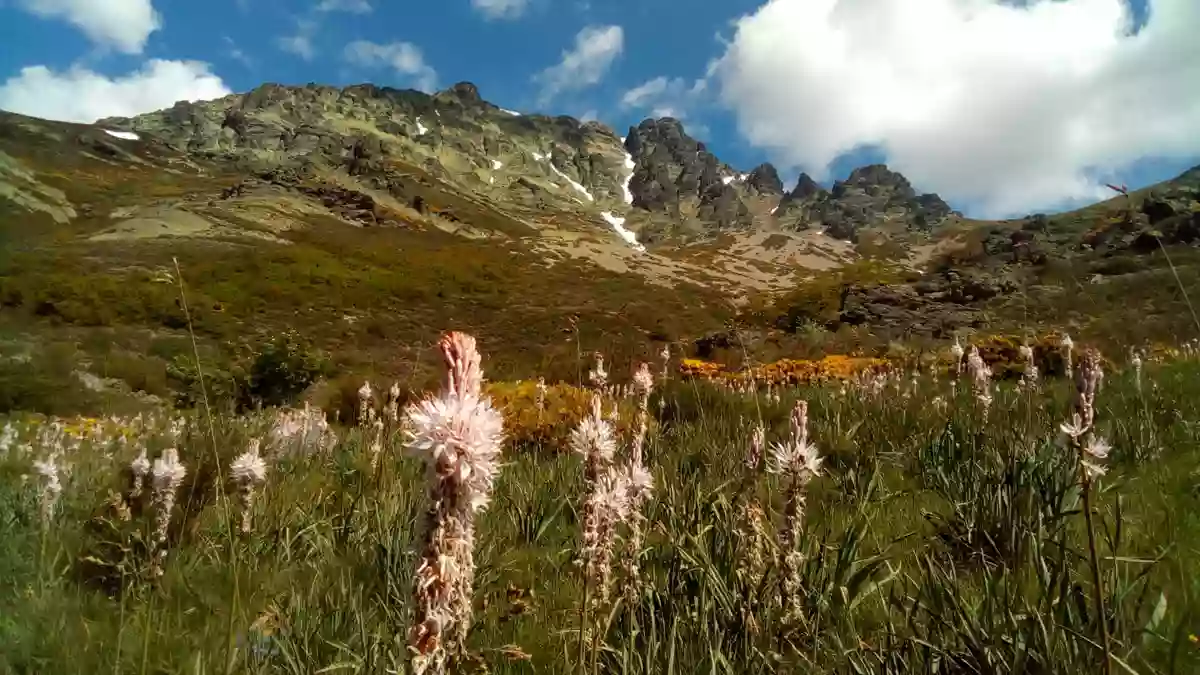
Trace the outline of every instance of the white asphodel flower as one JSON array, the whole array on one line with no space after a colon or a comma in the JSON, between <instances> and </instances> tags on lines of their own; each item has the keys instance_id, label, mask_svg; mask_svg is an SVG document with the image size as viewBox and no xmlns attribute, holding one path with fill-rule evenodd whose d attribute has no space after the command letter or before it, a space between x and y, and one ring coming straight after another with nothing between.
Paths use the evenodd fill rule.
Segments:
<instances>
[{"instance_id":1,"label":"white asphodel flower","mask_svg":"<svg viewBox=\"0 0 1200 675\"><path fill-rule=\"evenodd\" d=\"M792 475L806 479L820 475L820 468L824 460L819 456L817 446L806 441L792 439L787 442L773 444L767 460L767 467L769 472L783 475Z\"/></svg>"},{"instance_id":2,"label":"white asphodel flower","mask_svg":"<svg viewBox=\"0 0 1200 675\"><path fill-rule=\"evenodd\" d=\"M1094 479L1105 474L1106 470L1102 463L1106 460L1111 449L1111 445L1106 440L1092 436L1082 448L1083 454L1081 463L1089 479Z\"/></svg>"},{"instance_id":3,"label":"white asphodel flower","mask_svg":"<svg viewBox=\"0 0 1200 675\"><path fill-rule=\"evenodd\" d=\"M591 411L582 418L570 435L570 445L573 451L586 458L594 456L602 462L611 462L616 450L616 441L612 423L605 419L602 414L599 396L593 396Z\"/></svg>"},{"instance_id":4,"label":"white asphodel flower","mask_svg":"<svg viewBox=\"0 0 1200 675\"><path fill-rule=\"evenodd\" d=\"M503 435L503 417L491 404L490 400L480 398L472 394L461 396L444 392L440 396L422 401L410 407L407 413L410 454L425 457L432 474L438 479L458 485L466 492L473 510L477 511L487 506L497 472Z\"/></svg>"},{"instance_id":5,"label":"white asphodel flower","mask_svg":"<svg viewBox=\"0 0 1200 675\"><path fill-rule=\"evenodd\" d=\"M1088 427L1079 414L1075 412L1070 421L1062 423L1059 428L1066 435L1073 439L1077 439L1082 436L1088 431Z\"/></svg>"}]
</instances>

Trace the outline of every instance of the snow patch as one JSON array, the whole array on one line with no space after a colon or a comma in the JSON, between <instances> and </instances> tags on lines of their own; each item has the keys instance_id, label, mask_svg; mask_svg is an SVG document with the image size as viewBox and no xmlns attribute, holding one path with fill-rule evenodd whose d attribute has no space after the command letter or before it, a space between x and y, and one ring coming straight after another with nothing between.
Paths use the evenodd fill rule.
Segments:
<instances>
[{"instance_id":1,"label":"snow patch","mask_svg":"<svg viewBox=\"0 0 1200 675\"><path fill-rule=\"evenodd\" d=\"M124 140L135 141L140 140L140 138L136 133L123 131L115 131L105 129L105 133L113 137Z\"/></svg>"},{"instance_id":2,"label":"snow patch","mask_svg":"<svg viewBox=\"0 0 1200 675\"><path fill-rule=\"evenodd\" d=\"M630 189L630 185L636 165L630 153L626 152L625 155L625 168L629 169L629 173L625 179L623 185L625 201L628 204L632 204L633 200L633 195Z\"/></svg>"},{"instance_id":3,"label":"snow patch","mask_svg":"<svg viewBox=\"0 0 1200 675\"><path fill-rule=\"evenodd\" d=\"M494 184L495 183L495 179L494 176L490 176L489 178L489 182L490 184Z\"/></svg>"},{"instance_id":4,"label":"snow patch","mask_svg":"<svg viewBox=\"0 0 1200 675\"><path fill-rule=\"evenodd\" d=\"M500 111L512 116L521 116L521 113L519 113L515 111L510 110L501 108Z\"/></svg>"},{"instance_id":5,"label":"snow patch","mask_svg":"<svg viewBox=\"0 0 1200 675\"><path fill-rule=\"evenodd\" d=\"M722 178L722 182L724 185L728 185L734 181L734 177L732 176L726 176Z\"/></svg>"},{"instance_id":6,"label":"snow patch","mask_svg":"<svg viewBox=\"0 0 1200 675\"><path fill-rule=\"evenodd\" d=\"M428 128L425 127L422 123L421 118L417 117L416 122L418 131L418 135L423 135L428 132Z\"/></svg>"},{"instance_id":7,"label":"snow patch","mask_svg":"<svg viewBox=\"0 0 1200 675\"><path fill-rule=\"evenodd\" d=\"M624 227L625 218L616 216L610 212L605 211L600 214L612 227L617 234L636 250L643 253L647 250L644 245L637 241L636 234Z\"/></svg>"},{"instance_id":8,"label":"snow patch","mask_svg":"<svg viewBox=\"0 0 1200 675\"><path fill-rule=\"evenodd\" d=\"M772 215L775 214L778 209L778 206L776 206L771 209L769 213Z\"/></svg>"},{"instance_id":9,"label":"snow patch","mask_svg":"<svg viewBox=\"0 0 1200 675\"><path fill-rule=\"evenodd\" d=\"M569 182L573 188L585 196L590 201L594 201L592 194L582 185L576 182L560 170L551 162L549 162L550 167L555 173Z\"/></svg>"},{"instance_id":10,"label":"snow patch","mask_svg":"<svg viewBox=\"0 0 1200 675\"><path fill-rule=\"evenodd\" d=\"M503 167L503 163L497 160L492 159L493 170L498 170L502 168Z\"/></svg>"},{"instance_id":11,"label":"snow patch","mask_svg":"<svg viewBox=\"0 0 1200 675\"><path fill-rule=\"evenodd\" d=\"M532 152L533 156L536 160L541 161L543 160L547 157L537 152Z\"/></svg>"},{"instance_id":12,"label":"snow patch","mask_svg":"<svg viewBox=\"0 0 1200 675\"><path fill-rule=\"evenodd\" d=\"M738 181L743 182L747 179L748 175L749 174L739 174L738 178L737 179Z\"/></svg>"}]
</instances>

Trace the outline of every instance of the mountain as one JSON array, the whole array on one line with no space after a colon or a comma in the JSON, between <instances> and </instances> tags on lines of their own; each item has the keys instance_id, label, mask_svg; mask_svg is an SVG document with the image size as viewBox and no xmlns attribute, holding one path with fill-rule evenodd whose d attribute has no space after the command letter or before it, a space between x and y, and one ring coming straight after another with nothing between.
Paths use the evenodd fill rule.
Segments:
<instances>
[{"instance_id":1,"label":"mountain","mask_svg":"<svg viewBox=\"0 0 1200 675\"><path fill-rule=\"evenodd\" d=\"M1082 210L1003 221L968 220L882 164L860 167L827 190L805 175L786 193L777 169L766 162L746 172L722 162L673 118L647 119L620 135L600 123L504 110L484 100L473 84L461 83L433 95L366 85L346 87L264 85L249 92L85 126L0 113L0 355L16 365L56 344L46 382L78 372L161 394L191 386L189 325L213 368L214 383L233 374L246 350L293 329L331 356L339 372L419 376L434 364L427 347L446 326L466 326L491 346L497 378L535 372L575 379L580 352L603 348L615 362L656 352L655 341L692 347L726 341L741 355L794 354L796 350L857 348L917 337L945 340L953 332L1061 322L1084 325L1078 288L1094 294L1158 289L1146 321L1113 323L1111 330L1160 329L1185 316L1160 261L1168 248L1180 281L1189 277L1200 209L1200 169L1161 185ZM731 325L757 326L758 336L720 337ZM1106 315L1128 310L1108 297Z\"/></svg>"},{"instance_id":2,"label":"mountain","mask_svg":"<svg viewBox=\"0 0 1200 675\"><path fill-rule=\"evenodd\" d=\"M200 103L179 102L172 108L130 119L110 118L96 123L104 128L152 136L180 151L238 164L248 169L340 169L412 205L413 195L401 193L388 179L389 163L402 160L461 191L532 214L551 210L583 213L623 234L615 223L652 241L672 236L693 238L772 225L771 210L780 205L779 223L790 229L827 228L831 237L854 240L860 223L870 226L908 219L927 229L951 213L936 195L917 195L902 176L879 165L859 169L829 192L784 195L776 168L766 163L745 174L718 160L674 118L647 119L620 137L603 125L562 116L525 115L505 110L483 100L475 86L465 82L433 95L366 85L346 87L264 85L248 93Z\"/></svg>"},{"instance_id":3,"label":"mountain","mask_svg":"<svg viewBox=\"0 0 1200 675\"><path fill-rule=\"evenodd\" d=\"M917 194L905 177L881 164L855 168L846 180L835 182L832 190L826 191L806 174L801 174L795 188L781 200L776 217L787 226L802 229L817 227L836 239L857 241L859 231L865 228L899 228L900 232L911 230L930 231L951 217L960 217L936 194Z\"/></svg>"}]
</instances>

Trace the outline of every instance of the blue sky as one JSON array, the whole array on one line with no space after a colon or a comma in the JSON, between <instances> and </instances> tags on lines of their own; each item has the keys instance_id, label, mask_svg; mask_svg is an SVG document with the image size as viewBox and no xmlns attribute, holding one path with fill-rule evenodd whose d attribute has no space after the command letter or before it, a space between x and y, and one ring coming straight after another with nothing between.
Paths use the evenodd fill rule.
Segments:
<instances>
[{"instance_id":1,"label":"blue sky","mask_svg":"<svg viewBox=\"0 0 1200 675\"><path fill-rule=\"evenodd\" d=\"M443 88L462 80L475 82L485 98L506 108L597 118L620 132L649 115L673 114L725 162L746 170L765 160L775 161L788 184L804 169L826 184L868 161L884 161L908 175L917 188L941 193L956 207L977 215L1008 215L1068 206L1101 197L1104 180L1139 186L1172 176L1200 162L1200 96L1200 49L1191 46L1200 23L1195 0L1035 0L1021 3L953 0L691 0L444 0L438 3L365 0L0 0L0 107L43 116L79 120L169 106L175 100L250 89L266 81L344 85L368 81L383 85Z\"/></svg>"}]
</instances>

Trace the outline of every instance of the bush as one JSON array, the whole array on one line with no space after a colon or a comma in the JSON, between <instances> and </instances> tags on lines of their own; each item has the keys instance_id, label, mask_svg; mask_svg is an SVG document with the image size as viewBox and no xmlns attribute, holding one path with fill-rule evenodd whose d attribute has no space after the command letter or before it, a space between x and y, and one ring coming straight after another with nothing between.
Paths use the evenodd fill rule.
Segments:
<instances>
[{"instance_id":1,"label":"bush","mask_svg":"<svg viewBox=\"0 0 1200 675\"><path fill-rule=\"evenodd\" d=\"M241 393L241 404L250 407L283 405L289 403L321 377L332 374L332 369L326 355L303 342L295 331L287 331L261 347L253 356Z\"/></svg>"}]
</instances>

